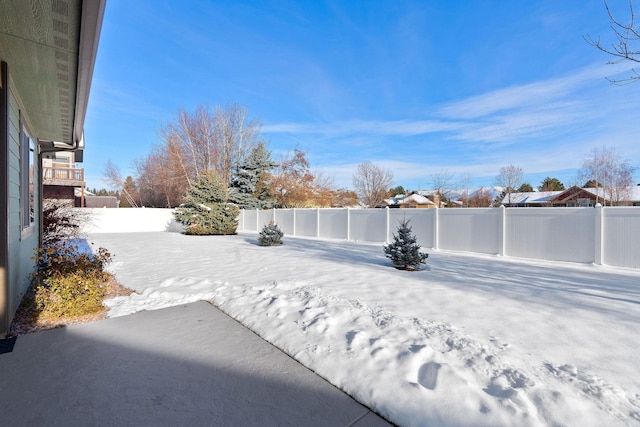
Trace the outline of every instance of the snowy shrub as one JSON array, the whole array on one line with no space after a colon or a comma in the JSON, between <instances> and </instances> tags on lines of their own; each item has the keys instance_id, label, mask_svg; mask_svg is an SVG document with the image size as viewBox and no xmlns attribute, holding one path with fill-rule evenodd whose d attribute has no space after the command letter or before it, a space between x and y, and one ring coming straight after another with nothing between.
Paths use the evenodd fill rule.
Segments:
<instances>
[{"instance_id":1,"label":"snowy shrub","mask_svg":"<svg viewBox=\"0 0 640 427\"><path fill-rule=\"evenodd\" d=\"M259 234L258 241L261 246L267 246L282 245L282 238L284 234L276 224L272 220L269 224L265 225Z\"/></svg>"},{"instance_id":2,"label":"snowy shrub","mask_svg":"<svg viewBox=\"0 0 640 427\"><path fill-rule=\"evenodd\" d=\"M192 235L222 235L235 234L237 229L237 219L239 212L238 206L227 203L227 190L223 182L214 172L210 171L202 174L189 190L186 196L186 203L177 208L174 214L176 221L185 226L185 234Z\"/></svg>"},{"instance_id":3,"label":"snowy shrub","mask_svg":"<svg viewBox=\"0 0 640 427\"><path fill-rule=\"evenodd\" d=\"M388 245L383 246L386 257L390 259L395 268L403 270L417 270L421 264L425 264L428 254L420 252L420 245L417 244L417 239L412 233L412 229L408 226L409 220L402 220L398 228L398 234L393 235L394 241Z\"/></svg>"}]
</instances>

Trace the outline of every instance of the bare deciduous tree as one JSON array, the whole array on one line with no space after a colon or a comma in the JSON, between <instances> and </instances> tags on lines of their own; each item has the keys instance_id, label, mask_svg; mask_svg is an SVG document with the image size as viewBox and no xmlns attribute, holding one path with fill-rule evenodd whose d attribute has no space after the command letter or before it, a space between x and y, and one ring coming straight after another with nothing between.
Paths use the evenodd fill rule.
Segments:
<instances>
[{"instance_id":1,"label":"bare deciduous tree","mask_svg":"<svg viewBox=\"0 0 640 427\"><path fill-rule=\"evenodd\" d=\"M503 187L506 194L508 198L508 203L511 204L511 193L515 192L516 190L521 184L523 176L523 172L522 168L514 165L509 165L500 168L499 174L496 178L496 185Z\"/></svg>"},{"instance_id":2,"label":"bare deciduous tree","mask_svg":"<svg viewBox=\"0 0 640 427\"><path fill-rule=\"evenodd\" d=\"M628 160L623 160L618 154L614 148L603 147L592 149L588 156L583 162L580 172L580 176L583 180L592 181L596 188L602 188L603 204L608 200L610 204L619 204L629 198L629 188L633 183L633 179L635 168L630 164ZM600 191L596 191L596 203L599 202Z\"/></svg>"},{"instance_id":3,"label":"bare deciduous tree","mask_svg":"<svg viewBox=\"0 0 640 427\"><path fill-rule=\"evenodd\" d=\"M185 174L179 153L170 145L167 147L157 147L145 158L136 162L136 167L138 176L136 181L140 195L141 202L146 206L169 207L169 208L177 206L183 202L184 195L189 187L188 178Z\"/></svg>"},{"instance_id":4,"label":"bare deciduous tree","mask_svg":"<svg viewBox=\"0 0 640 427\"><path fill-rule=\"evenodd\" d=\"M493 201L491 194L489 190L485 188L480 188L472 193L468 201L468 207L473 208L483 208L490 207Z\"/></svg>"},{"instance_id":5,"label":"bare deciduous tree","mask_svg":"<svg viewBox=\"0 0 640 427\"><path fill-rule=\"evenodd\" d=\"M393 178L392 172L368 161L358 165L356 170L352 178L355 191L362 203L369 207L375 207L380 205L387 196L388 191L392 184Z\"/></svg>"},{"instance_id":6,"label":"bare deciduous tree","mask_svg":"<svg viewBox=\"0 0 640 427\"><path fill-rule=\"evenodd\" d=\"M245 156L255 148L260 141L260 129L262 125L258 120L248 120L248 108L233 104L224 108L216 107L215 113L216 137L221 148L216 169L223 180L228 184L230 179L233 168L237 166Z\"/></svg>"},{"instance_id":7,"label":"bare deciduous tree","mask_svg":"<svg viewBox=\"0 0 640 427\"><path fill-rule=\"evenodd\" d=\"M460 200L462 203L462 207L470 207L471 190L470 188L472 184L472 178L471 174L467 173L461 174L457 185L460 191L461 196Z\"/></svg>"},{"instance_id":8,"label":"bare deciduous tree","mask_svg":"<svg viewBox=\"0 0 640 427\"><path fill-rule=\"evenodd\" d=\"M340 189L333 190L331 198L331 207L345 207L356 206L358 203L358 197L354 191L342 188L338 188Z\"/></svg>"},{"instance_id":9,"label":"bare deciduous tree","mask_svg":"<svg viewBox=\"0 0 640 427\"><path fill-rule=\"evenodd\" d=\"M455 184L454 179L454 174L446 170L442 170L431 174L432 186L433 190L435 190L441 201L442 201L448 206L449 202L450 193L454 188Z\"/></svg>"},{"instance_id":10,"label":"bare deciduous tree","mask_svg":"<svg viewBox=\"0 0 640 427\"><path fill-rule=\"evenodd\" d=\"M238 165L241 159L256 146L259 141L261 124L256 120L248 120L248 108L232 104L223 108L219 106L215 107L201 106L193 113L189 113L181 109L174 121L161 128L160 134L164 142L165 149L179 155L178 160L189 185L203 172L213 170L228 184L234 167Z\"/></svg>"},{"instance_id":11,"label":"bare deciduous tree","mask_svg":"<svg viewBox=\"0 0 640 427\"><path fill-rule=\"evenodd\" d=\"M232 173L259 142L261 125L259 121L249 119L247 107L232 104L225 107L200 106L192 113L180 109L174 119L159 130L161 142L151 153L136 164L137 172L136 186L145 205L171 207L180 204L188 189L203 172L214 171L229 186Z\"/></svg>"},{"instance_id":12,"label":"bare deciduous tree","mask_svg":"<svg viewBox=\"0 0 640 427\"><path fill-rule=\"evenodd\" d=\"M119 169L114 163L108 160L104 168L103 174L103 178L107 183L107 184L116 188L125 196L126 200L131 207L138 207L138 203L136 202L137 194L131 194L130 189L125 186L125 179L123 179Z\"/></svg>"},{"instance_id":13,"label":"bare deciduous tree","mask_svg":"<svg viewBox=\"0 0 640 427\"><path fill-rule=\"evenodd\" d=\"M313 190L314 175L310 171L309 163L306 157L306 152L297 148L293 150L293 154L289 153L283 158L269 178L269 182L276 198L276 204L280 207L288 208L297 207L309 207L309 200L312 196Z\"/></svg>"},{"instance_id":14,"label":"bare deciduous tree","mask_svg":"<svg viewBox=\"0 0 640 427\"><path fill-rule=\"evenodd\" d=\"M265 182L274 194L276 198L276 205L283 208L330 207L335 204L346 203L344 190L335 190L332 178L319 172L311 172L306 152L295 147L293 153L289 152L283 158L272 173L266 173L267 177Z\"/></svg>"},{"instance_id":15,"label":"bare deciduous tree","mask_svg":"<svg viewBox=\"0 0 640 427\"><path fill-rule=\"evenodd\" d=\"M634 10L632 0L629 0L629 19L628 23L624 23L615 17L606 0L604 4L610 20L610 26L615 36L616 40L609 46L602 43L599 37L595 39L588 35L585 38L587 42L602 51L616 58L608 63L615 64L624 61L628 61L640 63L640 31L636 26ZM634 68L628 78L622 79L614 79L608 78L609 81L616 84L626 84L634 82L640 79L640 73Z\"/></svg>"}]
</instances>

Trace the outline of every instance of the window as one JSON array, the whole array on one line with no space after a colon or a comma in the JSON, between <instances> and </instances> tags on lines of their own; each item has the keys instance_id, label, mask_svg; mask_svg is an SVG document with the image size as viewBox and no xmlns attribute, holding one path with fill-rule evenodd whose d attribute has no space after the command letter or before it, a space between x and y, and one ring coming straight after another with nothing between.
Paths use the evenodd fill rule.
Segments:
<instances>
[{"instance_id":1,"label":"window","mask_svg":"<svg viewBox=\"0 0 640 427\"><path fill-rule=\"evenodd\" d=\"M578 203L578 206L583 207L593 207L593 204L591 199L587 198L579 198L577 199Z\"/></svg>"},{"instance_id":2,"label":"window","mask_svg":"<svg viewBox=\"0 0 640 427\"><path fill-rule=\"evenodd\" d=\"M35 144L33 139L23 126L22 131L20 153L21 157L20 180L21 212L21 218L22 230L35 224Z\"/></svg>"}]
</instances>

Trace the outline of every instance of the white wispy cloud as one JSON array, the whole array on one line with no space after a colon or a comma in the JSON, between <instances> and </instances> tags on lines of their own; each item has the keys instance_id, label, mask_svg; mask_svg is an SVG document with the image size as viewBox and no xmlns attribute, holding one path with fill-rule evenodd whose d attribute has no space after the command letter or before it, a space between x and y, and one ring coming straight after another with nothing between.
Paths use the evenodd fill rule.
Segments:
<instances>
[{"instance_id":1,"label":"white wispy cloud","mask_svg":"<svg viewBox=\"0 0 640 427\"><path fill-rule=\"evenodd\" d=\"M568 76L516 86L506 88L454 102L444 106L439 111L439 115L459 119L475 119L507 111L526 109L543 105L570 96L586 84L598 79L602 79L613 71L605 66L593 66L579 70Z\"/></svg>"},{"instance_id":2,"label":"white wispy cloud","mask_svg":"<svg viewBox=\"0 0 640 427\"><path fill-rule=\"evenodd\" d=\"M617 146L630 157L640 151L636 136L640 130L640 124L635 119L637 112L635 97L639 88L613 88L604 78L630 69L625 63L625 67L593 66L577 70L569 75L514 87L506 88L441 105L432 109L433 114L422 119L410 118L403 120L376 120L356 119L325 123L274 123L263 127L266 133L300 135L302 140L313 141L326 152L341 153L320 159L320 167L340 185L349 186L358 161L370 160L392 171L398 184L412 182L427 186L432 173L443 168L454 174L491 178L504 164L517 164L529 173L554 175L554 171L565 174L580 167L581 160L590 148L604 145ZM333 148L327 148L326 143L333 144Z\"/></svg>"},{"instance_id":3,"label":"white wispy cloud","mask_svg":"<svg viewBox=\"0 0 640 427\"><path fill-rule=\"evenodd\" d=\"M390 135L409 136L456 130L466 127L464 123L460 123L440 120L396 120L392 121L370 120L351 120L331 123L320 124L286 123L268 124L263 126L262 130L267 133L321 134L334 136L358 133L386 135Z\"/></svg>"},{"instance_id":4,"label":"white wispy cloud","mask_svg":"<svg viewBox=\"0 0 640 427\"><path fill-rule=\"evenodd\" d=\"M466 141L502 143L506 142L515 143L524 138L530 138L538 136L543 136L551 130L575 124L587 119L591 115L582 103L576 102L556 102L526 111L521 110L512 112L507 112L482 120L467 123L466 129L460 129L453 135L451 139Z\"/></svg>"},{"instance_id":5,"label":"white wispy cloud","mask_svg":"<svg viewBox=\"0 0 640 427\"><path fill-rule=\"evenodd\" d=\"M628 69L628 65L624 67L592 66L576 71L568 76L502 89L456 101L436 108L434 116L421 119L391 120L390 121L357 119L330 123L275 123L265 125L263 129L266 133L312 134L330 137L360 134L403 137L436 134L444 134L447 140L503 144L507 141L515 142L520 139L539 136L551 130L574 125L582 121L588 122L594 115L594 107L598 100L592 96L593 86L604 85L604 77Z\"/></svg>"}]
</instances>

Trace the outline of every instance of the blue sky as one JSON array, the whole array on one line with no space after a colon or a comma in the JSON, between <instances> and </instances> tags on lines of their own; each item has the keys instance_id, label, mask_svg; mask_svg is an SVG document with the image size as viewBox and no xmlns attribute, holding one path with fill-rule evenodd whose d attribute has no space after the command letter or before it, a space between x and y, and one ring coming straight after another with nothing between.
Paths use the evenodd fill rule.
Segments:
<instances>
[{"instance_id":1,"label":"blue sky","mask_svg":"<svg viewBox=\"0 0 640 427\"><path fill-rule=\"evenodd\" d=\"M123 175L135 175L134 162L150 153L152 145L161 143L156 130L173 119L180 107L192 112L200 105L242 104L263 123L263 135L276 160L297 146L308 152L311 168L333 178L336 186L349 188L356 165L367 160L393 171L394 184L410 189L430 189L433 175L444 171L473 186L492 186L500 167L513 164L523 168L525 181L537 187L546 176L558 177L566 184L577 184L577 169L592 148L610 146L636 166L640 166L640 95L640 82L622 87L610 84L604 77L625 76L630 64L607 65L610 58L585 42L587 33L606 42L614 41L604 6L601 0L531 1L454 0L448 1L282 1L108 0L104 19L85 126L85 171L88 187L106 187L101 175L108 159L119 165ZM627 1L612 0L624 7Z\"/></svg>"}]
</instances>

